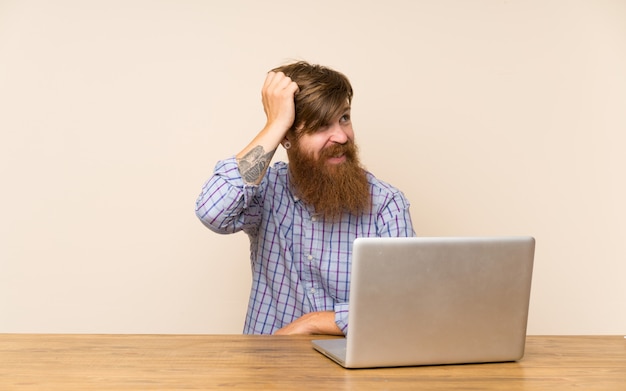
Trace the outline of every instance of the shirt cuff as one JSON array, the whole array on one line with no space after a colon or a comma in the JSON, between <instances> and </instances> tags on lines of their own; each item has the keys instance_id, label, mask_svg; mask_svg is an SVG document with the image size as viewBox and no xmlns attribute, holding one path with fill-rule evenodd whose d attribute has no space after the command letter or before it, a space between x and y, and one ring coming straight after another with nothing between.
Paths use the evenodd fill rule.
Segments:
<instances>
[{"instance_id":1,"label":"shirt cuff","mask_svg":"<svg viewBox=\"0 0 626 391\"><path fill-rule=\"evenodd\" d=\"M348 311L349 303L336 303L335 306L335 322L342 331L345 336L347 336L348 330Z\"/></svg>"},{"instance_id":2,"label":"shirt cuff","mask_svg":"<svg viewBox=\"0 0 626 391\"><path fill-rule=\"evenodd\" d=\"M258 191L259 185L253 184L246 184L241 176L236 158L233 156L226 159L218 161L214 169L214 175L220 176L233 186L242 190L243 194L244 204L249 205L251 201Z\"/></svg>"}]
</instances>

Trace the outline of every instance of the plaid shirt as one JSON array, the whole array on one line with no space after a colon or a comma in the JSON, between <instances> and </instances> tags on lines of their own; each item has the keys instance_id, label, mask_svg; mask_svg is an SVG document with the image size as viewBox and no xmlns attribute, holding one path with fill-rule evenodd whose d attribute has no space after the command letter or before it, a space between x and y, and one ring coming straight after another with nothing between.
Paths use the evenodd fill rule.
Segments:
<instances>
[{"instance_id":1,"label":"plaid shirt","mask_svg":"<svg viewBox=\"0 0 626 391\"><path fill-rule=\"evenodd\" d=\"M298 199L290 189L288 167L285 162L274 163L258 186L245 185L240 175L236 159L230 158L217 163L213 175L205 184L196 202L196 213L204 225L217 233L228 234L243 230L249 237L251 245L252 286L244 329L245 334L270 334L306 313L317 311L334 311L336 324L347 334L348 328L348 307L352 245L355 238L376 236L389 237L415 236L409 212L409 202L399 190L367 173L373 205L370 211L359 216L345 215L339 222L327 223L316 215L310 206Z\"/></svg>"}]
</instances>

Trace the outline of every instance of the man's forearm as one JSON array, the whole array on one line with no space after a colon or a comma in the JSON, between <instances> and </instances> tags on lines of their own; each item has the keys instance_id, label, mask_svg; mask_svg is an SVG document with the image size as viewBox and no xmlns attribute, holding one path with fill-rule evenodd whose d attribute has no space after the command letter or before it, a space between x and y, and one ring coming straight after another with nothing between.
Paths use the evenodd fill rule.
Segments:
<instances>
[{"instance_id":1,"label":"man's forearm","mask_svg":"<svg viewBox=\"0 0 626 391\"><path fill-rule=\"evenodd\" d=\"M335 322L335 315L334 311L321 311L319 312L312 312L304 315L288 325L278 330L275 334L278 335L309 334L328 335L344 335Z\"/></svg>"},{"instance_id":2,"label":"man's forearm","mask_svg":"<svg viewBox=\"0 0 626 391\"><path fill-rule=\"evenodd\" d=\"M275 149L267 153L261 145L259 145L246 152L241 158L237 158L239 170L243 180L247 184L256 184L260 183L267 170L267 169L276 149Z\"/></svg>"}]
</instances>

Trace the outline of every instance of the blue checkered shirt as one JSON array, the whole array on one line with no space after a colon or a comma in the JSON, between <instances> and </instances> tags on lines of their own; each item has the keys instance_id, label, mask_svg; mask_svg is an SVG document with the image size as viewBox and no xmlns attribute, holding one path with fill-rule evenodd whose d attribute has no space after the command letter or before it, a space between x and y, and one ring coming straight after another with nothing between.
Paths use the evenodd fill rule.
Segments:
<instances>
[{"instance_id":1,"label":"blue checkered shirt","mask_svg":"<svg viewBox=\"0 0 626 391\"><path fill-rule=\"evenodd\" d=\"M352 243L356 237L392 237L415 236L409 212L409 202L399 190L367 173L372 199L371 211L358 216L346 215L338 222L327 223L316 215L310 206L297 198L291 190L287 164L279 161L270 167L260 185L245 185L241 177L236 160L230 158L217 163L213 175L205 184L196 202L196 213L204 225L217 233L226 234L243 231L250 237L252 286L244 328L245 334L271 334L306 313L317 311L335 311L335 322L346 335L348 331L348 307Z\"/></svg>"}]
</instances>

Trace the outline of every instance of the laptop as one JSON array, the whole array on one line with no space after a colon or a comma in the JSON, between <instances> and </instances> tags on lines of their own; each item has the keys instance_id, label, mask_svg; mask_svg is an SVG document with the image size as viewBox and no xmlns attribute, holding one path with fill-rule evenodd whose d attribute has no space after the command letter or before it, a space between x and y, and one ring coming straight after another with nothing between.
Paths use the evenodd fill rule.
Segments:
<instances>
[{"instance_id":1,"label":"laptop","mask_svg":"<svg viewBox=\"0 0 626 391\"><path fill-rule=\"evenodd\" d=\"M366 368L520 361L524 353L535 244L534 238L527 236L517 237L461 237L359 238L354 241L350 293L349 330L346 338L312 340L313 348L347 368Z\"/></svg>"}]
</instances>

